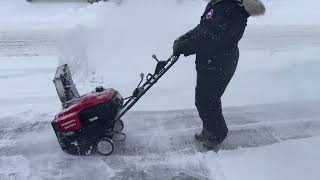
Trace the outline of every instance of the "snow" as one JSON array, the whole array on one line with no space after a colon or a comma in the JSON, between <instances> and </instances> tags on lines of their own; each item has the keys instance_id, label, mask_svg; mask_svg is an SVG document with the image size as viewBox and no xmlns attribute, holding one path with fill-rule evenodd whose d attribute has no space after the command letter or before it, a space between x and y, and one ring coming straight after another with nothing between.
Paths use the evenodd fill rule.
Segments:
<instances>
[{"instance_id":1,"label":"snow","mask_svg":"<svg viewBox=\"0 0 320 180\"><path fill-rule=\"evenodd\" d=\"M222 150L217 153L204 151L201 145L194 141L192 134L200 129L200 123L194 110L169 111L157 112L138 112L130 113L125 119L127 138L126 142L117 142L114 154L108 157L96 155L85 157L70 156L61 151L48 120L51 116L45 114L41 115L32 113L38 118L36 122L31 117L25 116L25 122L15 119L6 118L7 122L14 121L16 124L6 124L1 119L0 148L0 167L0 177L4 179L42 179L46 178L57 179L85 179L91 177L97 179L115 178L124 179L136 177L132 179L162 179L190 177L201 179L235 179L240 178L257 179L281 179L294 176L290 179L299 179L303 176L312 179L318 179L317 164L319 160L320 128L319 113L316 106L318 103L272 105L271 108L265 105L250 107L226 108L226 115L230 129L230 135L222 146Z\"/></svg>"},{"instance_id":2,"label":"snow","mask_svg":"<svg viewBox=\"0 0 320 180\"><path fill-rule=\"evenodd\" d=\"M293 180L306 179L315 180L319 178L320 173L318 169L318 165L320 158L319 152L320 146L320 138L318 137L300 140L292 140L281 143L263 147L247 149L241 149L234 151L222 151L217 154L209 153L204 158L208 166L212 168L212 172L215 172L218 164L219 169L226 180L247 179L258 179L262 180L279 179L288 179Z\"/></svg>"},{"instance_id":3,"label":"snow","mask_svg":"<svg viewBox=\"0 0 320 180\"><path fill-rule=\"evenodd\" d=\"M210 172L208 178L211 179L236 180L241 179L257 179L261 180L280 179L285 179L296 180L305 179L316 180L319 176L318 165L320 158L319 152L320 137L312 138L300 140L292 140L277 144L256 148L249 148L239 149L232 151L221 151L218 153L211 152L203 153L198 153L194 155L186 157L177 156L169 160L178 166L197 163L201 166L207 166Z\"/></svg>"},{"instance_id":4,"label":"snow","mask_svg":"<svg viewBox=\"0 0 320 180\"><path fill-rule=\"evenodd\" d=\"M320 25L318 19L320 12L315 8L320 2L311 0L306 3L296 0L284 1L266 0L267 14L263 17L250 19L247 30L240 44L241 53L238 70L223 98L225 115L230 129L229 136L218 153L207 152L193 138L194 133L200 131L201 124L194 106L194 86L195 82L194 57L182 57L172 69L150 90L124 119L126 132L129 138L124 142L116 142L116 149L112 156L104 157L97 155L86 157L71 156L62 152L49 123L60 109L60 103L52 81L57 65L64 63L70 63L78 91L82 94L91 91L97 84L118 89L123 96L129 96L139 81L139 72L154 72L155 62L150 56L155 52L160 60L170 56L172 43L176 38L196 25L206 3L197 1L145 0L126 1L122 4L103 2L89 5L84 2L39 0L30 4L22 0L0 1L0 4L0 95L0 179L152 179L215 179L219 180L246 179L304 179L317 180L320 174L318 170L320 142L320 113L317 109L320 105L319 64L318 56L320 48Z\"/></svg>"},{"instance_id":5,"label":"snow","mask_svg":"<svg viewBox=\"0 0 320 180\"><path fill-rule=\"evenodd\" d=\"M77 19L83 21L87 20L95 18L90 16L90 14L86 14L86 16L81 16L81 9L87 7L87 4L83 3L66 2L52 1L36 1L33 3L29 3L23 0L11 0L9 1L4 1L0 2L0 9L2 17L1 20L1 29L3 30L7 29L11 30L24 29L48 29L57 28L70 25L77 23Z\"/></svg>"},{"instance_id":6,"label":"snow","mask_svg":"<svg viewBox=\"0 0 320 180\"><path fill-rule=\"evenodd\" d=\"M78 25L65 33L64 39L60 44L60 54L59 63L67 63L74 67L72 71L86 77L91 71L98 72L94 77L105 86L114 87L128 97L139 81L139 72L152 72L156 62L150 57L152 53L157 54L161 60L169 57L172 51L173 40L196 25L206 3L197 3L193 1L189 1L179 4L173 1L147 1L139 0L134 2L128 1L123 7L109 5L101 6L102 11L96 11L97 17L102 18L94 26L88 25ZM238 70L223 98L224 106L238 106L252 104L274 103L287 101L319 99L320 86L314 83L320 80L317 74L318 60L316 54L319 50L320 43L319 39L320 25L314 18L309 18L309 13L302 16L313 22L308 24L304 21L288 21L289 15L283 13L283 7L297 7L297 1L291 3L267 1L268 14L262 18L250 18L248 27L243 39L240 44L241 52ZM162 110L194 108L194 91L195 79L194 56L186 58L181 57L179 61L157 85L135 106L135 110ZM87 86L79 87L80 92L88 92ZM307 6L301 11L310 11ZM143 4L143 12L138 8ZM275 18L276 22L270 24ZM157 8L153 8L156 4Z\"/></svg>"}]
</instances>

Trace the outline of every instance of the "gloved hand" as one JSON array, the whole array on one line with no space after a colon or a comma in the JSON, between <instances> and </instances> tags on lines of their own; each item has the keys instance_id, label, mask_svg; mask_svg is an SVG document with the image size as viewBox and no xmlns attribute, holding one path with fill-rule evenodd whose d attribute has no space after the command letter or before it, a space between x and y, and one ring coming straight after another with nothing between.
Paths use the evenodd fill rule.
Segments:
<instances>
[{"instance_id":1,"label":"gloved hand","mask_svg":"<svg viewBox=\"0 0 320 180\"><path fill-rule=\"evenodd\" d=\"M179 55L183 54L184 46L183 48L183 43L178 39L174 41L173 48L173 55L176 56L181 56Z\"/></svg>"}]
</instances>

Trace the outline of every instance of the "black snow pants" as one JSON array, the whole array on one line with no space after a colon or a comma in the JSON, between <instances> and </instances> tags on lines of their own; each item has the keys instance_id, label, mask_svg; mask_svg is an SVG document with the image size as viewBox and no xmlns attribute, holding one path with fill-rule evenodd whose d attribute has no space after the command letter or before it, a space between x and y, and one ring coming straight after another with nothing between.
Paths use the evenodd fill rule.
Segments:
<instances>
[{"instance_id":1,"label":"black snow pants","mask_svg":"<svg viewBox=\"0 0 320 180\"><path fill-rule=\"evenodd\" d=\"M220 56L211 58L205 57L197 57L196 65L197 71L197 82L195 92L195 104L199 113L199 115L203 123L203 129L210 133L210 138L219 144L225 139L228 133L228 129L223 115L222 110L221 98L226 89L226 88L233 76L237 66L239 55L239 51L238 47L232 49L234 50L226 52Z\"/></svg>"}]
</instances>

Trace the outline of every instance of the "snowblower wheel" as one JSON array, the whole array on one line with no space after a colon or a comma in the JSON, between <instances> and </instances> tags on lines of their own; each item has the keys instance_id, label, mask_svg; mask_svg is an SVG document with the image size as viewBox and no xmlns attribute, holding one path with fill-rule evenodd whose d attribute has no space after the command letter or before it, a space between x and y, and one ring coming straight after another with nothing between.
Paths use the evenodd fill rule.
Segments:
<instances>
[{"instance_id":1,"label":"snowblower wheel","mask_svg":"<svg viewBox=\"0 0 320 180\"><path fill-rule=\"evenodd\" d=\"M115 124L114 131L119 133L122 132L123 128L124 130L124 122L120 119L116 121Z\"/></svg>"},{"instance_id":2,"label":"snowblower wheel","mask_svg":"<svg viewBox=\"0 0 320 180\"><path fill-rule=\"evenodd\" d=\"M106 156L111 155L114 150L115 146L113 140L107 137L104 137L102 138L97 142L96 149L97 150L99 154Z\"/></svg>"}]
</instances>

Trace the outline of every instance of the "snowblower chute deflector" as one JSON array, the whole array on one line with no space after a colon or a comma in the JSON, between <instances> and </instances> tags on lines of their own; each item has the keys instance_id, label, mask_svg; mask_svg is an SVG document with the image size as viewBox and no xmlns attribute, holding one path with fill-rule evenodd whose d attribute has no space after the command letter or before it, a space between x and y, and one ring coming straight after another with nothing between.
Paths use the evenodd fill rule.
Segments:
<instances>
[{"instance_id":1,"label":"snowblower chute deflector","mask_svg":"<svg viewBox=\"0 0 320 180\"><path fill-rule=\"evenodd\" d=\"M122 97L119 92L111 88L106 89L100 86L95 88L93 92L80 96L73 82L70 69L67 64L58 67L53 81L56 87L57 92L62 104L62 109L51 123L57 137L62 150L70 154L77 155L90 155L92 152L97 151L103 155L110 155L115 148L114 141L124 141L126 136L122 131L124 127L124 124L121 118L128 110L132 108L137 101L165 74L180 57L172 56L167 61L159 61L154 54L152 57L157 61L157 65L154 74L149 73L145 79L143 73L140 74L141 80L138 85L134 90L132 96L125 98ZM113 138L117 135L123 136L119 139Z\"/></svg>"}]
</instances>

